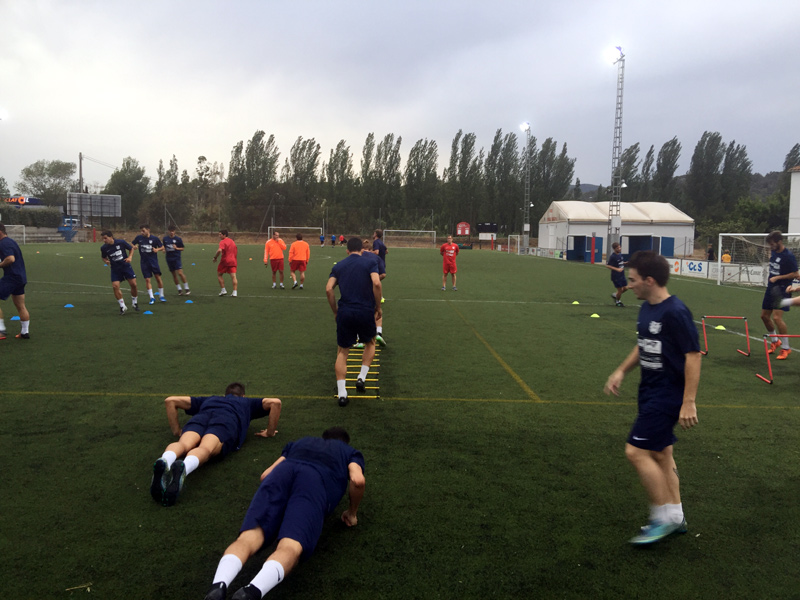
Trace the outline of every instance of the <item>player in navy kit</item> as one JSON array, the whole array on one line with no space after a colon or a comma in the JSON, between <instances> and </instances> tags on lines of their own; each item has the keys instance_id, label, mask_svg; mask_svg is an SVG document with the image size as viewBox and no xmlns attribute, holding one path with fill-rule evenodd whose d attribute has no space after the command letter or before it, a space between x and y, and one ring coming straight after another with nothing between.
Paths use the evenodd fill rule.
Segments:
<instances>
[{"instance_id":1,"label":"player in navy kit","mask_svg":"<svg viewBox=\"0 0 800 600\"><path fill-rule=\"evenodd\" d=\"M651 507L649 523L630 542L637 545L652 544L674 533L685 533L687 529L680 497L678 473L673 454L673 446L676 440L673 431L676 422L685 430L697 425L696 395L699 383L701 363L697 331L689 309L676 297L670 295L666 287L669 276L669 265L663 257L651 251L642 251L634 254L628 264L630 282L629 286L643 303L637 320L638 344L608 379L604 392L617 395L625 374L638 366L642 367L638 396L638 413L626 443L626 456L635 468L648 495Z\"/></svg>"},{"instance_id":2,"label":"player in navy kit","mask_svg":"<svg viewBox=\"0 0 800 600\"><path fill-rule=\"evenodd\" d=\"M140 255L140 265L149 296L149 303L154 305L155 301L151 283L151 279L154 275L158 286L158 292L161 302L167 302L164 293L161 272L158 262L157 252L163 250L163 246L158 237L151 235L149 225L140 225L140 235L136 236L132 242L133 247L138 248Z\"/></svg>"},{"instance_id":3,"label":"player in navy kit","mask_svg":"<svg viewBox=\"0 0 800 600\"><path fill-rule=\"evenodd\" d=\"M365 462L362 453L351 447L348 433L342 428L334 427L324 431L321 438L305 437L285 445L280 458L261 474L261 483L250 504L236 541L228 547L218 565L211 587L204 600L224 600L229 586L242 568L244 563L264 546L277 540L277 545L255 577L232 596L232 600L259 600L286 577L301 559L306 560L312 555L322 531L325 518L333 512L346 491L349 491L349 506L340 519L350 528L358 524L357 512L365 490Z\"/></svg>"},{"instance_id":4,"label":"player in navy kit","mask_svg":"<svg viewBox=\"0 0 800 600\"><path fill-rule=\"evenodd\" d=\"M185 275L182 268L182 252L184 249L184 244L182 239L176 235L176 229L174 225L168 228L168 235L164 237L162 241L165 252L167 266L171 273L178 290L178 295L190 295L190 289ZM183 284L184 290L179 281L179 276Z\"/></svg>"},{"instance_id":5,"label":"player in navy kit","mask_svg":"<svg viewBox=\"0 0 800 600\"><path fill-rule=\"evenodd\" d=\"M612 245L612 253L608 255L606 267L612 271L611 276L612 283L617 290L617 293L611 295L615 302L616 306L621 307L625 305L621 302L621 295L628 289L624 271L625 262L622 256L620 243L614 242Z\"/></svg>"},{"instance_id":6,"label":"player in navy kit","mask_svg":"<svg viewBox=\"0 0 800 600\"><path fill-rule=\"evenodd\" d=\"M232 451L238 450L244 442L251 419L269 416L268 428L256 434L262 437L273 437L277 432L276 428L281 414L281 401L277 398L244 398L245 389L242 384L234 382L228 385L223 396L194 397L186 396L171 396L165 399L168 423L173 434L179 436L179 440L169 445L154 465L151 483L151 496L165 506L173 505L182 489L185 477L214 456L225 456ZM179 408L192 417L181 430L178 419Z\"/></svg>"},{"instance_id":7,"label":"player in navy kit","mask_svg":"<svg viewBox=\"0 0 800 600\"><path fill-rule=\"evenodd\" d=\"M360 392L364 391L366 377L375 352L376 320L381 319L381 283L378 273L377 262L362 256L362 239L354 237L347 241L347 258L333 265L326 287L326 295L336 320L338 352L335 367L339 405L343 407L349 403L346 388L346 371L349 349L360 339L365 345L362 357L362 366L356 382L356 389ZM340 298L337 305L334 288L338 285L340 290Z\"/></svg>"},{"instance_id":8,"label":"player in navy kit","mask_svg":"<svg viewBox=\"0 0 800 600\"><path fill-rule=\"evenodd\" d=\"M768 285L762 303L761 318L770 336L771 342L768 351L771 355L780 347L781 349L776 359L785 361L791 353L788 335L788 328L783 318L783 312L789 310L789 303L776 306L776 300L789 299L791 295L790 286L793 280L798 277L798 265L796 259L791 251L785 247L781 231L773 231L765 239L771 250Z\"/></svg>"},{"instance_id":9,"label":"player in navy kit","mask_svg":"<svg viewBox=\"0 0 800 600\"><path fill-rule=\"evenodd\" d=\"M138 312L138 292L135 274L131 266L132 254L133 247L123 239L115 239L111 231L107 230L100 233L104 243L101 247L101 256L103 260L110 268L113 293L120 306L120 315L124 315L127 310L120 287L120 282L126 280L130 286L132 306Z\"/></svg>"},{"instance_id":10,"label":"player in navy kit","mask_svg":"<svg viewBox=\"0 0 800 600\"><path fill-rule=\"evenodd\" d=\"M0 266L3 270L4 274L0 282L0 300L6 300L10 295L18 313L21 323L21 333L15 337L19 339L29 339L29 327L30 315L25 304L25 288L27 281L25 265L20 248L16 242L7 236L5 225L0 222ZM2 310L0 310L0 340L6 339L6 332Z\"/></svg>"}]
</instances>

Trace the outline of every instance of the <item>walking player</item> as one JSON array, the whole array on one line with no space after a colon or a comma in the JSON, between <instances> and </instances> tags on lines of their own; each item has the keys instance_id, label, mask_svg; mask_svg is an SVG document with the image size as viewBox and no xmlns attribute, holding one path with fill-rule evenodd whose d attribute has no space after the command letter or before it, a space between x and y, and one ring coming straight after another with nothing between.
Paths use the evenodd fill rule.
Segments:
<instances>
[{"instance_id":1,"label":"walking player","mask_svg":"<svg viewBox=\"0 0 800 600\"><path fill-rule=\"evenodd\" d=\"M25 304L25 287L27 280L25 266L21 251L17 243L7 235L5 225L0 222L0 266L3 270L4 274L0 282L0 300L6 300L10 295L17 310L21 324L21 333L15 336L19 339L29 339L29 327L30 315ZM0 340L6 339L6 330L2 310L0 310Z\"/></svg>"},{"instance_id":2,"label":"walking player","mask_svg":"<svg viewBox=\"0 0 800 600\"><path fill-rule=\"evenodd\" d=\"M173 275L173 279L178 291L178 295L190 295L190 289L185 275L182 268L182 252L184 249L184 244L181 238L176 235L176 228L172 224L168 229L168 235L164 237L162 241L165 252L166 260L168 268ZM183 284L184 290L179 281L179 276Z\"/></svg>"},{"instance_id":3,"label":"walking player","mask_svg":"<svg viewBox=\"0 0 800 600\"><path fill-rule=\"evenodd\" d=\"M103 260L110 268L113 293L119 304L120 310L120 315L124 315L127 310L120 287L121 281L126 280L131 288L131 300L133 309L138 312L138 292L135 274L131 266L133 247L123 239L115 239L111 231L107 230L100 234L104 243L101 247L101 256Z\"/></svg>"},{"instance_id":4,"label":"walking player","mask_svg":"<svg viewBox=\"0 0 800 600\"><path fill-rule=\"evenodd\" d=\"M138 249L140 256L140 266L146 283L146 287L149 297L149 302L151 305L155 303L154 295L151 283L151 279L154 275L158 286L158 292L161 302L167 302L164 293L160 267L158 261L157 252L163 250L163 246L160 240L155 236L150 234L150 226L146 224L140 226L140 235L136 236L132 243L133 247Z\"/></svg>"},{"instance_id":5,"label":"walking player","mask_svg":"<svg viewBox=\"0 0 800 600\"><path fill-rule=\"evenodd\" d=\"M617 292L611 295L617 307L623 307L624 305L621 300L622 294L628 289L624 271L625 260L623 260L621 247L619 243L615 242L612 245L612 252L607 259L606 267L611 270L611 280Z\"/></svg>"}]
</instances>

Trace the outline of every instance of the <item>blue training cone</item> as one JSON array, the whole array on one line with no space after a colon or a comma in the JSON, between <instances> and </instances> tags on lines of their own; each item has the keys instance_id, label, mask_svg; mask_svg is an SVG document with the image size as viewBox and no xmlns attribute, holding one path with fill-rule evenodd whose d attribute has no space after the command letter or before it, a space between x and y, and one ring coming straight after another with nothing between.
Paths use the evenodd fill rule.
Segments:
<instances>
[{"instance_id":1,"label":"blue training cone","mask_svg":"<svg viewBox=\"0 0 800 600\"><path fill-rule=\"evenodd\" d=\"M20 319L20 317L19 316L18 316L11 317L10 321L19 321Z\"/></svg>"},{"instance_id":2,"label":"blue training cone","mask_svg":"<svg viewBox=\"0 0 800 600\"><path fill-rule=\"evenodd\" d=\"M186 300L185 303L188 304L193 304L193 301L191 300Z\"/></svg>"},{"instance_id":3,"label":"blue training cone","mask_svg":"<svg viewBox=\"0 0 800 600\"><path fill-rule=\"evenodd\" d=\"M145 315L150 315L154 314L153 312L148 310L143 313Z\"/></svg>"},{"instance_id":4,"label":"blue training cone","mask_svg":"<svg viewBox=\"0 0 800 600\"><path fill-rule=\"evenodd\" d=\"M67 304L63 307L66 308L73 308L75 307L71 304Z\"/></svg>"}]
</instances>

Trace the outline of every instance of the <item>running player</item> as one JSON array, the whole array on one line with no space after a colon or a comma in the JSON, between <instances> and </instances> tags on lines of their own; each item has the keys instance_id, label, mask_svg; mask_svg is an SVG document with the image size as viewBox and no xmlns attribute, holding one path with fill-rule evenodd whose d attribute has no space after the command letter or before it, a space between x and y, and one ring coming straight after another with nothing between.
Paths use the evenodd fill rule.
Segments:
<instances>
[{"instance_id":1,"label":"running player","mask_svg":"<svg viewBox=\"0 0 800 600\"><path fill-rule=\"evenodd\" d=\"M138 249L140 256L140 266L146 283L146 287L149 297L149 304L155 304L154 294L151 283L151 279L154 275L158 286L158 292L161 302L167 302L164 293L160 267L158 261L157 252L162 251L163 246L160 240L155 236L150 234L150 227L148 224L140 225L140 235L136 236L132 242L133 247Z\"/></svg>"},{"instance_id":2,"label":"running player","mask_svg":"<svg viewBox=\"0 0 800 600\"><path fill-rule=\"evenodd\" d=\"M185 295L190 295L190 289L185 275L182 268L182 252L185 248L182 239L176 235L176 229L174 225L168 227L168 235L164 237L162 241L165 252L166 260L168 268L172 274L178 291L178 295L183 295L185 290ZM179 280L179 276L183 284L184 290Z\"/></svg>"},{"instance_id":3,"label":"running player","mask_svg":"<svg viewBox=\"0 0 800 600\"><path fill-rule=\"evenodd\" d=\"M133 247L123 239L115 239L111 231L107 230L101 233L101 237L104 243L101 247L101 256L103 260L110 268L113 293L119 304L120 310L120 315L124 315L127 310L120 287L121 281L126 280L131 288L131 300L133 309L138 312L138 292L135 274L131 266Z\"/></svg>"},{"instance_id":4,"label":"running player","mask_svg":"<svg viewBox=\"0 0 800 600\"><path fill-rule=\"evenodd\" d=\"M623 260L621 247L619 243L615 242L612 245L612 253L608 255L606 267L611 270L611 280L617 292L610 295L615 302L616 306L623 307L624 305L621 300L622 294L628 289L624 269L625 261Z\"/></svg>"},{"instance_id":5,"label":"running player","mask_svg":"<svg viewBox=\"0 0 800 600\"><path fill-rule=\"evenodd\" d=\"M791 353L788 335L788 328L783 318L783 312L789 311L789 304L776 306L776 299L791 299L791 281L799 276L797 260L793 254L783 243L783 237L781 231L773 231L765 239L771 250L768 285L762 303L761 319L767 330L771 340L768 351L771 355L776 349L781 348L777 360L786 360Z\"/></svg>"}]
</instances>

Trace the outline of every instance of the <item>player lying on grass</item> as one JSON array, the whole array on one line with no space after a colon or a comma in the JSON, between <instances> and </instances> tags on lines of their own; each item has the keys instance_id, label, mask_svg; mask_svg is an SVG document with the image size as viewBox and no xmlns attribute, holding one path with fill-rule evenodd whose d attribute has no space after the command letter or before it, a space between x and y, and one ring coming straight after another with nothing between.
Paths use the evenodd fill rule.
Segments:
<instances>
[{"instance_id":1,"label":"player lying on grass","mask_svg":"<svg viewBox=\"0 0 800 600\"><path fill-rule=\"evenodd\" d=\"M700 378L701 358L697 331L690 310L675 296L671 296L666 287L670 269L665 258L651 251L634 253L629 263L630 288L643 303L637 319L638 343L624 361L609 377L605 386L605 393L618 395L625 374L638 366L642 367L638 396L638 413L629 435L625 449L626 456L636 470L650 501L650 521L630 542L636 545L652 544L674 533L685 533L687 529L681 501L677 467L673 455L673 446L677 439L672 431L677 422L686 430L697 424L696 396Z\"/></svg>"},{"instance_id":2,"label":"player lying on grass","mask_svg":"<svg viewBox=\"0 0 800 600\"><path fill-rule=\"evenodd\" d=\"M165 399L168 423L173 434L179 436L179 440L168 445L162 456L155 461L150 491L153 499L165 506L173 505L183 488L185 477L214 456L225 456L232 451L238 450L244 442L251 419L269 416L268 427L256 434L262 437L274 437L281 412L281 401L277 398L246 398L243 384L234 382L228 385L223 396L194 397L186 396L171 396ZM181 430L178 418L178 409L183 409L191 418Z\"/></svg>"},{"instance_id":3,"label":"player lying on grass","mask_svg":"<svg viewBox=\"0 0 800 600\"><path fill-rule=\"evenodd\" d=\"M325 430L321 438L307 437L288 443L284 448L281 455L261 476L261 483L253 498L245 516L238 538L226 549L214 575L213 584L204 600L224 600L229 586L241 570L245 562L263 547L277 540L277 547L271 552L262 568L249 584L241 588L232 596L232 600L259 600L284 579L300 561L310 558L321 534L325 518L333 512L349 487L349 508L342 513L341 520L350 528L357 524L357 512L365 490L364 459L361 453L350 446L349 434L339 426Z\"/></svg>"}]
</instances>

